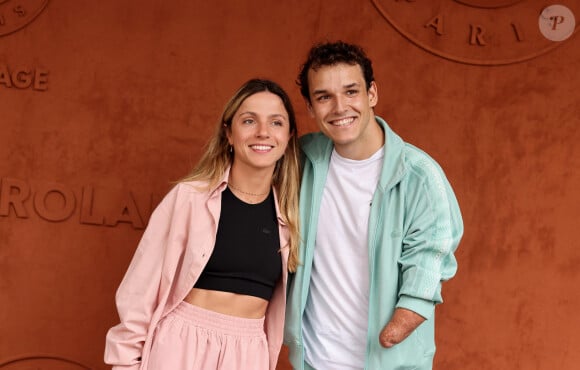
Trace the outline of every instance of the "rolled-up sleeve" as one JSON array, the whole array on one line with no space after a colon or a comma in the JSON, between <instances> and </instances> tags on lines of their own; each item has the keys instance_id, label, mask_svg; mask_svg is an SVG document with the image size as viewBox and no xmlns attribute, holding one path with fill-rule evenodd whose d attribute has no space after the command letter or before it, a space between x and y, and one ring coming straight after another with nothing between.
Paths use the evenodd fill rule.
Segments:
<instances>
[{"instance_id":1,"label":"rolled-up sleeve","mask_svg":"<svg viewBox=\"0 0 580 370\"><path fill-rule=\"evenodd\" d=\"M397 307L407 308L428 319L432 314L436 304L443 302L441 291L441 283L453 277L457 270L457 263L454 253L463 234L463 225L460 210L455 196L449 183L440 167L428 157L416 163L412 169L415 173L412 186L414 191L408 193L406 204L407 209L405 230L402 253L399 261L402 273L402 279Z\"/></svg>"}]
</instances>

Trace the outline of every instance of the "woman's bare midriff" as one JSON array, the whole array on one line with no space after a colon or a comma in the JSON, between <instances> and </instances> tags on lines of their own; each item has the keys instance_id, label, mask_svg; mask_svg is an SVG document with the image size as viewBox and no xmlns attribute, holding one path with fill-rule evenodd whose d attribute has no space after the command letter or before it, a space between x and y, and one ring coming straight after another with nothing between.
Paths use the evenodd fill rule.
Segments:
<instances>
[{"instance_id":1,"label":"woman's bare midriff","mask_svg":"<svg viewBox=\"0 0 580 370\"><path fill-rule=\"evenodd\" d=\"M216 312L233 316L247 318L256 319L264 317L269 302L264 299L252 296L233 293L220 291L193 288L185 298L184 301L193 305Z\"/></svg>"}]
</instances>

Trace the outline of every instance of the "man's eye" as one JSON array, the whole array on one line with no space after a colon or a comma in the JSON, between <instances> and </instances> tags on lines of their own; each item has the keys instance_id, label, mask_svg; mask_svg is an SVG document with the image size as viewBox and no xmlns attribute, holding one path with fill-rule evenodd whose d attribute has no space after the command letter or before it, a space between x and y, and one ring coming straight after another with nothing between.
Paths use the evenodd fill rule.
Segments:
<instances>
[{"instance_id":1,"label":"man's eye","mask_svg":"<svg viewBox=\"0 0 580 370\"><path fill-rule=\"evenodd\" d=\"M318 97L317 100L317 101L321 101L328 100L329 98L329 96L327 95L322 95Z\"/></svg>"},{"instance_id":2,"label":"man's eye","mask_svg":"<svg viewBox=\"0 0 580 370\"><path fill-rule=\"evenodd\" d=\"M348 90L347 93L347 95L354 95L358 93L358 91L356 90Z\"/></svg>"}]
</instances>

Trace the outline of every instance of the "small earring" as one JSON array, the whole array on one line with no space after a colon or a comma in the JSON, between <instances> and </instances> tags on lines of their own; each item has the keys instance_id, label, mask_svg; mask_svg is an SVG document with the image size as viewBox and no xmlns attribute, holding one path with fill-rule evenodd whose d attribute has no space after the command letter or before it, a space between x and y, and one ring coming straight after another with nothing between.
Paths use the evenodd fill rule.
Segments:
<instances>
[{"instance_id":1,"label":"small earring","mask_svg":"<svg viewBox=\"0 0 580 370\"><path fill-rule=\"evenodd\" d=\"M233 146L231 145L229 145L229 152L232 153L233 151Z\"/></svg>"}]
</instances>

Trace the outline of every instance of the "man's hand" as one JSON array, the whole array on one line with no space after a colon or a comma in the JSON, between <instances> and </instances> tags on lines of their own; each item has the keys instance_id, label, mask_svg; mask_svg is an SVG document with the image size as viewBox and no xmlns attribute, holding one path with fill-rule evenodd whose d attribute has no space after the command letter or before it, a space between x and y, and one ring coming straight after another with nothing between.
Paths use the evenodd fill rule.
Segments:
<instances>
[{"instance_id":1,"label":"man's hand","mask_svg":"<svg viewBox=\"0 0 580 370\"><path fill-rule=\"evenodd\" d=\"M383 329L379 336L379 341L382 346L386 348L390 348L401 342L411 334L425 319L425 318L414 312L403 308L396 308L391 319Z\"/></svg>"}]
</instances>

